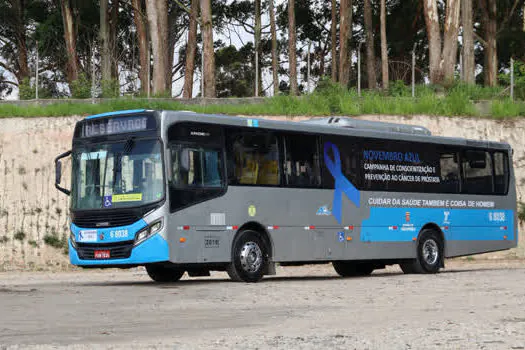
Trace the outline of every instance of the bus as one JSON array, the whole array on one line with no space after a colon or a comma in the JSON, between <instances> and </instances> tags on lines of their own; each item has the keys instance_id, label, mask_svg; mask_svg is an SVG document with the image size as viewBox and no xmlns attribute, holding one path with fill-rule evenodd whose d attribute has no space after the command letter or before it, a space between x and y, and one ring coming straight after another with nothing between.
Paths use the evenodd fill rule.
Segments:
<instances>
[{"instance_id":1,"label":"bus","mask_svg":"<svg viewBox=\"0 0 525 350\"><path fill-rule=\"evenodd\" d=\"M446 258L510 249L517 246L516 187L512 164L512 149L508 143L434 136L425 127L366 121L343 117L320 118L297 122L202 114L184 111L129 110L91 116L79 121L75 126L71 150L56 157L56 188L70 196L70 217L69 258L72 265L88 268L126 268L144 266L151 279L158 282L178 281L186 272L190 277L209 276L211 271L226 271L233 281L257 282L267 275L276 275L275 266L331 263L339 276L366 276L389 265L399 264L404 273L435 273L444 267ZM62 158L71 157L71 189L61 187Z\"/></svg>"}]
</instances>

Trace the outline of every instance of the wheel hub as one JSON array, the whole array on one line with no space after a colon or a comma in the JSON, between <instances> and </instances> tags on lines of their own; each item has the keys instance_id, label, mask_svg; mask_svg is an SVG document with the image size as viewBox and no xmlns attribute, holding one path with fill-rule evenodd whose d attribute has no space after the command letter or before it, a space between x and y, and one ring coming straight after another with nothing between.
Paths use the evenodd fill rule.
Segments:
<instances>
[{"instance_id":1,"label":"wheel hub","mask_svg":"<svg viewBox=\"0 0 525 350\"><path fill-rule=\"evenodd\" d=\"M241 250L240 259L241 265L244 271L252 273L259 270L262 264L263 260L262 252L259 246L254 242L248 242L244 244Z\"/></svg>"},{"instance_id":2,"label":"wheel hub","mask_svg":"<svg viewBox=\"0 0 525 350\"><path fill-rule=\"evenodd\" d=\"M424 242L422 249L422 255L425 262L429 265L433 265L437 262L439 255L439 251L438 244L433 240L428 240Z\"/></svg>"}]
</instances>

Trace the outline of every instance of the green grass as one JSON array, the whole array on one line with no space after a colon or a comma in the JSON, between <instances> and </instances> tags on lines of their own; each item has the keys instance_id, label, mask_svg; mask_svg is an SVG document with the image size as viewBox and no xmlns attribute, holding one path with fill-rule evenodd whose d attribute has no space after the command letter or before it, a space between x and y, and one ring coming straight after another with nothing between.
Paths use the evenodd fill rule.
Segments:
<instances>
[{"instance_id":1,"label":"green grass","mask_svg":"<svg viewBox=\"0 0 525 350\"><path fill-rule=\"evenodd\" d=\"M447 89L429 86L416 86L416 98L412 99L410 88L398 83L393 84L393 88L386 92L378 91L369 92L365 90L360 98L355 90L347 90L327 82L323 87L311 94L298 97L284 96L270 97L259 103L233 104L235 103L199 105L185 105L177 101L154 100L123 98L105 101L97 104L85 103L59 103L48 105L19 106L8 104L0 104L0 117L38 117L78 115L83 116L119 110L136 109L190 110L201 113L211 113L237 115L263 115L302 116L355 115L371 114L414 115L419 114L449 116L481 116L497 118L510 118L525 116L525 101L511 102L504 94L503 88L486 88L479 86L471 86L457 85ZM491 104L483 114L476 106L475 100L491 100Z\"/></svg>"}]
</instances>

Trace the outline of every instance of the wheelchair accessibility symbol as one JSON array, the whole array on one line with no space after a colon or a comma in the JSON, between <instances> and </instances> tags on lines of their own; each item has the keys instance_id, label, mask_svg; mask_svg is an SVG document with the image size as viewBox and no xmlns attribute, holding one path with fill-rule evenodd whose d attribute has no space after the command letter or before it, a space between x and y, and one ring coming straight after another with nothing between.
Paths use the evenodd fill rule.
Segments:
<instances>
[{"instance_id":1,"label":"wheelchair accessibility symbol","mask_svg":"<svg viewBox=\"0 0 525 350\"><path fill-rule=\"evenodd\" d=\"M107 208L112 206L112 196L110 195L108 196L104 196L104 201L103 205L106 209Z\"/></svg>"},{"instance_id":2,"label":"wheelchair accessibility symbol","mask_svg":"<svg viewBox=\"0 0 525 350\"><path fill-rule=\"evenodd\" d=\"M343 231L339 232L338 233L338 241L340 242L344 242L345 240L345 232Z\"/></svg>"}]
</instances>

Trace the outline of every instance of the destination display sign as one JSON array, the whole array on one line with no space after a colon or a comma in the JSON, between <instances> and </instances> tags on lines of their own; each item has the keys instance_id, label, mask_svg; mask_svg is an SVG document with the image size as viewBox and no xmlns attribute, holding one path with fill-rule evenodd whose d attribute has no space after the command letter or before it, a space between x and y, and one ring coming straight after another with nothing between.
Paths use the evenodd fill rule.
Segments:
<instances>
[{"instance_id":1,"label":"destination display sign","mask_svg":"<svg viewBox=\"0 0 525 350\"><path fill-rule=\"evenodd\" d=\"M141 116L118 117L114 117L84 120L76 126L75 137L84 138L112 135L117 134L138 132L156 129L156 122L154 116L140 115Z\"/></svg>"}]
</instances>

